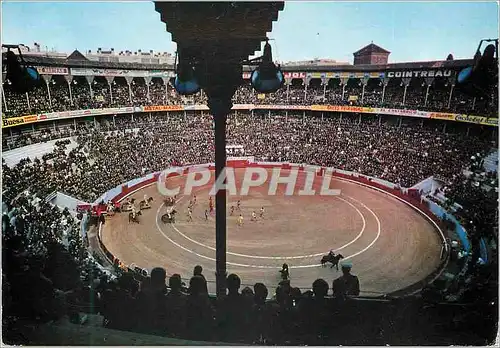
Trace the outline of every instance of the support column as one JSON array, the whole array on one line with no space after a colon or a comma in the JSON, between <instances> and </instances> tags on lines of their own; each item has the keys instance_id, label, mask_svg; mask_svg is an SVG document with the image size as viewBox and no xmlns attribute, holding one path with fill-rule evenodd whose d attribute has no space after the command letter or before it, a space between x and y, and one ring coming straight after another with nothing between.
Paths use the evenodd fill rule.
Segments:
<instances>
[{"instance_id":1,"label":"support column","mask_svg":"<svg viewBox=\"0 0 500 348\"><path fill-rule=\"evenodd\" d=\"M383 91L382 90L381 104L383 104L384 103L385 93L386 88L388 85L390 78L386 77L384 77L383 79L382 77Z\"/></svg>"},{"instance_id":2,"label":"support column","mask_svg":"<svg viewBox=\"0 0 500 348\"><path fill-rule=\"evenodd\" d=\"M342 95L341 100L344 101L344 98L346 85L348 81L348 79L347 78L343 78L341 79L342 91Z\"/></svg>"},{"instance_id":3,"label":"support column","mask_svg":"<svg viewBox=\"0 0 500 348\"><path fill-rule=\"evenodd\" d=\"M49 103L49 105L52 109L52 104L50 90L49 83L50 83L52 79L52 75L42 75L43 78L46 84L47 91L48 95Z\"/></svg>"},{"instance_id":4,"label":"support column","mask_svg":"<svg viewBox=\"0 0 500 348\"><path fill-rule=\"evenodd\" d=\"M86 76L85 77L89 85L89 89L91 98L93 101L94 97L92 86L92 82L94 81L94 77L93 75L89 76L88 75Z\"/></svg>"},{"instance_id":5,"label":"support column","mask_svg":"<svg viewBox=\"0 0 500 348\"><path fill-rule=\"evenodd\" d=\"M226 229L226 190L219 189L216 194L215 200L216 214L216 277L217 297L220 298L226 294ZM214 118L215 128L215 174L217 179L222 174L226 165L226 120L231 108L231 101L230 97L225 103L222 99L209 97L209 108Z\"/></svg>"},{"instance_id":6,"label":"support column","mask_svg":"<svg viewBox=\"0 0 500 348\"><path fill-rule=\"evenodd\" d=\"M324 120L324 114L322 111L321 116L321 122L325 121Z\"/></svg>"},{"instance_id":7,"label":"support column","mask_svg":"<svg viewBox=\"0 0 500 348\"><path fill-rule=\"evenodd\" d=\"M451 86L450 91L447 107L449 109L451 105L451 102L454 89L455 86L454 83Z\"/></svg>"},{"instance_id":8,"label":"support column","mask_svg":"<svg viewBox=\"0 0 500 348\"><path fill-rule=\"evenodd\" d=\"M73 81L73 76L71 75L64 75L64 77L68 85L69 94L70 98L70 102L72 106L73 105L73 101L72 94L71 84Z\"/></svg>"},{"instance_id":9,"label":"support column","mask_svg":"<svg viewBox=\"0 0 500 348\"><path fill-rule=\"evenodd\" d=\"M152 77L148 76L147 76L143 78L145 79L144 80L146 84L147 90L147 99L149 103L151 99L150 96L150 84L152 80Z\"/></svg>"},{"instance_id":10,"label":"support column","mask_svg":"<svg viewBox=\"0 0 500 348\"><path fill-rule=\"evenodd\" d=\"M133 79L133 77L127 76L126 78L125 76L126 83L127 81L129 96L129 102L132 106L133 105L132 98L132 93L131 86Z\"/></svg>"},{"instance_id":11,"label":"support column","mask_svg":"<svg viewBox=\"0 0 500 348\"><path fill-rule=\"evenodd\" d=\"M109 106L112 106L113 102L112 85L112 84L114 80L114 76L105 76L106 79L108 83L110 94L110 102Z\"/></svg>"},{"instance_id":12,"label":"support column","mask_svg":"<svg viewBox=\"0 0 500 348\"><path fill-rule=\"evenodd\" d=\"M379 115L379 123L378 121L379 128L381 125L381 117L383 116Z\"/></svg>"},{"instance_id":13,"label":"support column","mask_svg":"<svg viewBox=\"0 0 500 348\"><path fill-rule=\"evenodd\" d=\"M29 98L28 92L25 93L28 107L29 112L30 111L31 113L31 108Z\"/></svg>"},{"instance_id":14,"label":"support column","mask_svg":"<svg viewBox=\"0 0 500 348\"><path fill-rule=\"evenodd\" d=\"M215 125L215 166L216 182L224 173L224 169L226 165L226 126L227 116L230 114L232 106L232 98L237 88L242 82L242 67L239 62L226 61L217 55L214 55L209 62L205 62L205 70L202 72L200 82L208 98L208 105L210 112L213 116ZM216 278L217 296L219 299L226 295L226 275L227 277L226 265L226 190L216 186L216 196L215 200L216 216L216 227L215 231L216 251Z\"/></svg>"},{"instance_id":15,"label":"support column","mask_svg":"<svg viewBox=\"0 0 500 348\"><path fill-rule=\"evenodd\" d=\"M427 85L425 99L424 103L424 107L426 107L427 106L429 91L432 84L434 80L434 78L432 77L428 77L424 79L424 80Z\"/></svg>"},{"instance_id":16,"label":"support column","mask_svg":"<svg viewBox=\"0 0 500 348\"><path fill-rule=\"evenodd\" d=\"M444 133L446 133L447 125L446 121L445 123L444 121L443 132Z\"/></svg>"},{"instance_id":17,"label":"support column","mask_svg":"<svg viewBox=\"0 0 500 348\"><path fill-rule=\"evenodd\" d=\"M286 99L288 105L289 99L289 92L291 83L291 79L287 79L285 80L286 88Z\"/></svg>"},{"instance_id":18,"label":"support column","mask_svg":"<svg viewBox=\"0 0 500 348\"><path fill-rule=\"evenodd\" d=\"M364 101L365 89L368 82L370 78L369 76L364 76L362 80L361 79L362 87L362 92L361 101L361 105L364 105Z\"/></svg>"},{"instance_id":19,"label":"support column","mask_svg":"<svg viewBox=\"0 0 500 348\"><path fill-rule=\"evenodd\" d=\"M405 106L406 99L407 89L411 80L411 78L402 78L402 79L404 86L404 91L403 96L402 105Z\"/></svg>"},{"instance_id":20,"label":"support column","mask_svg":"<svg viewBox=\"0 0 500 348\"><path fill-rule=\"evenodd\" d=\"M7 104L4 91L3 85L3 83L1 87L0 85L2 96L2 100L4 101L4 105L5 111L9 111L8 110Z\"/></svg>"},{"instance_id":21,"label":"support column","mask_svg":"<svg viewBox=\"0 0 500 348\"><path fill-rule=\"evenodd\" d=\"M304 102L306 102L307 98L307 92L308 86L310 82L311 78L310 76L306 76L303 80L305 86L304 93Z\"/></svg>"},{"instance_id":22,"label":"support column","mask_svg":"<svg viewBox=\"0 0 500 348\"><path fill-rule=\"evenodd\" d=\"M113 120L113 126L116 127L115 116L114 114L112 118Z\"/></svg>"},{"instance_id":23,"label":"support column","mask_svg":"<svg viewBox=\"0 0 500 348\"><path fill-rule=\"evenodd\" d=\"M286 110L285 113L285 123L288 123L288 110Z\"/></svg>"},{"instance_id":24,"label":"support column","mask_svg":"<svg viewBox=\"0 0 500 348\"><path fill-rule=\"evenodd\" d=\"M167 105L168 99L168 88L169 78L167 77L162 77L163 82L165 86L165 102Z\"/></svg>"},{"instance_id":25,"label":"support column","mask_svg":"<svg viewBox=\"0 0 500 348\"><path fill-rule=\"evenodd\" d=\"M326 92L327 86L329 82L330 79L328 78L322 78L323 90L323 102L327 101L326 100Z\"/></svg>"},{"instance_id":26,"label":"support column","mask_svg":"<svg viewBox=\"0 0 500 348\"><path fill-rule=\"evenodd\" d=\"M468 126L466 131L466 135L469 136L470 130L470 126Z\"/></svg>"},{"instance_id":27,"label":"support column","mask_svg":"<svg viewBox=\"0 0 500 348\"><path fill-rule=\"evenodd\" d=\"M476 97L474 97L473 100L472 106L472 110L474 110L475 109Z\"/></svg>"}]
</instances>

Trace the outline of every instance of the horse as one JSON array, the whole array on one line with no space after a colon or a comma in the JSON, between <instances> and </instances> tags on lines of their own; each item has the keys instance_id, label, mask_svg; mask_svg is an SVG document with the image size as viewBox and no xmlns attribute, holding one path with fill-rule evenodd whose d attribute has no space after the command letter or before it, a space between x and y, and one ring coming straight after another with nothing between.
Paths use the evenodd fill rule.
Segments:
<instances>
[{"instance_id":1,"label":"horse","mask_svg":"<svg viewBox=\"0 0 500 348\"><path fill-rule=\"evenodd\" d=\"M164 223L175 223L175 217L177 213L178 212L174 209L169 213L167 213L163 215L162 214L161 221Z\"/></svg>"},{"instance_id":2,"label":"horse","mask_svg":"<svg viewBox=\"0 0 500 348\"><path fill-rule=\"evenodd\" d=\"M147 209L151 208L151 207L150 203L154 200L152 199L154 198L150 197L146 200L141 200L139 203L139 207L142 211L142 209Z\"/></svg>"},{"instance_id":3,"label":"horse","mask_svg":"<svg viewBox=\"0 0 500 348\"><path fill-rule=\"evenodd\" d=\"M323 256L321 260L321 264L323 268L328 262L332 263L332 264L331 268L336 267L337 271L339 270L338 265L339 261L344 258L343 255L339 254L332 256L330 254L326 254L328 255Z\"/></svg>"},{"instance_id":4,"label":"horse","mask_svg":"<svg viewBox=\"0 0 500 348\"><path fill-rule=\"evenodd\" d=\"M141 211L137 211L139 212L136 212L136 216L134 219L133 214L131 211L128 216L129 218L129 223L133 222L138 223L139 223L139 221L138 216L142 215Z\"/></svg>"}]
</instances>

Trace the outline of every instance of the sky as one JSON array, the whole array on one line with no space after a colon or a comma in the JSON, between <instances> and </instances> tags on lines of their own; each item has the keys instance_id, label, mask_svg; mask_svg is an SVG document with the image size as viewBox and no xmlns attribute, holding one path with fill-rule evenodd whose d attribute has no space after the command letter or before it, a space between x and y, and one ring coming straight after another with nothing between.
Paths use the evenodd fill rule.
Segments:
<instances>
[{"instance_id":1,"label":"sky","mask_svg":"<svg viewBox=\"0 0 500 348\"><path fill-rule=\"evenodd\" d=\"M498 4L492 1L484 2L339 2L287 1L268 37L272 38L273 59L283 62L321 58L353 63L352 53L372 42L390 51L389 62L422 61L445 59L450 52L456 58L472 58L481 38L499 38ZM113 48L117 51L126 50L160 51L175 52L176 44L172 42L170 35L151 1L131 2L36 2L2 1L2 43L32 45L36 41L44 47L70 53L76 48L82 51Z\"/></svg>"}]
</instances>

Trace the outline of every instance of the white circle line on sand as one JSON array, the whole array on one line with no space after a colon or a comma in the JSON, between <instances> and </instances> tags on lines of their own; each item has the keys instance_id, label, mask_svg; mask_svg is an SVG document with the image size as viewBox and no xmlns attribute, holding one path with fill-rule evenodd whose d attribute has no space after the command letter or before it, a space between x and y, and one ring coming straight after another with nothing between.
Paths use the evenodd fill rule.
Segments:
<instances>
[{"instance_id":1,"label":"white circle line on sand","mask_svg":"<svg viewBox=\"0 0 500 348\"><path fill-rule=\"evenodd\" d=\"M240 257L256 259L285 260L300 259L322 256L329 251L314 254L295 256L260 256L243 254L227 251L227 254ZM342 250L357 241L363 234L365 230L366 226L366 221L361 211L355 206L350 202L340 197L335 197L341 200L353 207L361 217L363 224L362 228L358 234L354 239L338 248L334 249L335 252ZM183 237L188 240L196 244L211 250L215 251L215 248L197 241L189 237L180 231L175 225L176 224L171 224L172 228ZM345 196L351 198L353 197Z\"/></svg>"},{"instance_id":2,"label":"white circle line on sand","mask_svg":"<svg viewBox=\"0 0 500 348\"><path fill-rule=\"evenodd\" d=\"M205 259L215 262L217 260L195 252L181 245L174 241L165 234L161 228L158 222L158 218L161 207L162 208L163 204L158 208L156 216L155 221L157 228L163 236L173 244L183 250L199 257ZM377 234L375 238L368 246L354 254L344 257L344 260L350 259L363 253L367 251L378 239L381 233L381 226L380 221L375 213L364 204L356 199L349 197L360 204L372 214L375 218L377 222L378 228ZM226 264L233 266L249 268L270 269L281 269L281 267L274 266L260 265L252 265L235 263L227 261ZM310 265L293 266L291 267L297 269L302 268L308 268L321 267L321 264L314 264Z\"/></svg>"}]
</instances>

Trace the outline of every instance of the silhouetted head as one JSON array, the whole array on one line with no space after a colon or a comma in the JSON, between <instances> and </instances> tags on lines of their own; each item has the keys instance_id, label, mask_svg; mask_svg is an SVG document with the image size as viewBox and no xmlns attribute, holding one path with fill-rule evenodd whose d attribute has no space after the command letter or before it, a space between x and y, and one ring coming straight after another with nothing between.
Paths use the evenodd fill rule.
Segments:
<instances>
[{"instance_id":1,"label":"silhouetted head","mask_svg":"<svg viewBox=\"0 0 500 348\"><path fill-rule=\"evenodd\" d=\"M227 286L229 293L237 293L241 285L241 281L238 275L234 274L230 274L227 278Z\"/></svg>"},{"instance_id":2,"label":"silhouetted head","mask_svg":"<svg viewBox=\"0 0 500 348\"><path fill-rule=\"evenodd\" d=\"M329 287L327 282L323 279L320 278L320 279L315 280L313 283L313 291L315 298L323 298L327 295Z\"/></svg>"},{"instance_id":3,"label":"silhouetted head","mask_svg":"<svg viewBox=\"0 0 500 348\"><path fill-rule=\"evenodd\" d=\"M194 267L193 275L201 275L203 270L202 266L198 265Z\"/></svg>"},{"instance_id":4,"label":"silhouetted head","mask_svg":"<svg viewBox=\"0 0 500 348\"><path fill-rule=\"evenodd\" d=\"M262 304L266 301L268 294L268 290L266 286L262 283L256 283L254 286L254 294L255 302L261 304Z\"/></svg>"},{"instance_id":5,"label":"silhouetted head","mask_svg":"<svg viewBox=\"0 0 500 348\"><path fill-rule=\"evenodd\" d=\"M342 263L341 266L342 272L345 274L349 274L352 268L352 264L348 262L344 262L346 263Z\"/></svg>"},{"instance_id":6,"label":"silhouetted head","mask_svg":"<svg viewBox=\"0 0 500 348\"><path fill-rule=\"evenodd\" d=\"M164 268L160 267L155 267L151 272L151 285L156 288L159 287L165 286L166 276L166 271Z\"/></svg>"},{"instance_id":7,"label":"silhouetted head","mask_svg":"<svg viewBox=\"0 0 500 348\"><path fill-rule=\"evenodd\" d=\"M181 277L179 274L174 274L170 277L169 282L169 286L172 290L176 290L176 291L180 290L182 286L182 282Z\"/></svg>"},{"instance_id":8,"label":"silhouetted head","mask_svg":"<svg viewBox=\"0 0 500 348\"><path fill-rule=\"evenodd\" d=\"M247 286L247 287L244 288L241 293L242 295L252 297L254 296L254 293L252 289L250 289L252 288Z\"/></svg>"}]
</instances>

